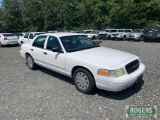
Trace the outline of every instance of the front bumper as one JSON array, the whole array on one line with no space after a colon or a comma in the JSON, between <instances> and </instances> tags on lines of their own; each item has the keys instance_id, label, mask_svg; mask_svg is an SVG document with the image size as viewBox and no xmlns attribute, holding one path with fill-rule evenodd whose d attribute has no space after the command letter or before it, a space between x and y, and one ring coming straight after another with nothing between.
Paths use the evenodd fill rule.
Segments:
<instances>
[{"instance_id":1,"label":"front bumper","mask_svg":"<svg viewBox=\"0 0 160 120\"><path fill-rule=\"evenodd\" d=\"M115 39L122 40L124 38L121 36L112 36L111 39Z\"/></svg>"},{"instance_id":2,"label":"front bumper","mask_svg":"<svg viewBox=\"0 0 160 120\"><path fill-rule=\"evenodd\" d=\"M145 68L144 64L141 63L141 64L137 70L130 74L127 74L123 76L115 78L111 78L103 76L99 76L99 75L94 76L95 78L97 88L109 91L118 92L116 91L121 91L133 85L143 74L145 70Z\"/></svg>"},{"instance_id":3,"label":"front bumper","mask_svg":"<svg viewBox=\"0 0 160 120\"><path fill-rule=\"evenodd\" d=\"M140 37L128 37L129 40L140 40Z\"/></svg>"}]
</instances>

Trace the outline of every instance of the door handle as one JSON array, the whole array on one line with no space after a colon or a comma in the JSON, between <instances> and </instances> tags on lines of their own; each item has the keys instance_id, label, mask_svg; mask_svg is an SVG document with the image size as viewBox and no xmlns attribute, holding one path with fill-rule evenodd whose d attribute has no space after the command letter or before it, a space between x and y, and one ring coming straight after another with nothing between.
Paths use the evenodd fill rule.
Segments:
<instances>
[{"instance_id":1,"label":"door handle","mask_svg":"<svg viewBox=\"0 0 160 120\"><path fill-rule=\"evenodd\" d=\"M33 49L30 50L33 51Z\"/></svg>"},{"instance_id":2,"label":"door handle","mask_svg":"<svg viewBox=\"0 0 160 120\"><path fill-rule=\"evenodd\" d=\"M46 55L47 55L47 52L42 52Z\"/></svg>"}]
</instances>

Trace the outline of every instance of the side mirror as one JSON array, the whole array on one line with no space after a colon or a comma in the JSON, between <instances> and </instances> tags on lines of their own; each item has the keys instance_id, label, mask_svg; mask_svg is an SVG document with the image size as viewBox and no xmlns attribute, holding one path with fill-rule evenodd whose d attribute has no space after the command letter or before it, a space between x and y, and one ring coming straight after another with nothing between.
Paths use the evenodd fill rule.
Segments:
<instances>
[{"instance_id":1,"label":"side mirror","mask_svg":"<svg viewBox=\"0 0 160 120\"><path fill-rule=\"evenodd\" d=\"M59 47L54 47L53 49L52 47L52 52L56 52L63 53L62 49L58 48Z\"/></svg>"}]
</instances>

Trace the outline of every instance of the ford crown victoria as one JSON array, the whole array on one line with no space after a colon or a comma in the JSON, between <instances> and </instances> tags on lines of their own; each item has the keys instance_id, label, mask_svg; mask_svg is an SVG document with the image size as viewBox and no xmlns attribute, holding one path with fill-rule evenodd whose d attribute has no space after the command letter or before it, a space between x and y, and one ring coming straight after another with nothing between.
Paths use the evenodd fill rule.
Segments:
<instances>
[{"instance_id":1,"label":"ford crown victoria","mask_svg":"<svg viewBox=\"0 0 160 120\"><path fill-rule=\"evenodd\" d=\"M137 80L142 79L143 74L145 70L145 67L138 57L132 54L109 48L104 47L99 45L93 41L90 40L82 35L75 33L46 33L48 34L39 35L34 38L34 40L29 43L22 44L20 52L21 56L25 58L28 66L30 69L34 69L38 65L39 65L72 78L77 89L82 92L87 93L91 92L96 87L103 90L112 91L120 91L125 89L133 85Z\"/></svg>"}]
</instances>

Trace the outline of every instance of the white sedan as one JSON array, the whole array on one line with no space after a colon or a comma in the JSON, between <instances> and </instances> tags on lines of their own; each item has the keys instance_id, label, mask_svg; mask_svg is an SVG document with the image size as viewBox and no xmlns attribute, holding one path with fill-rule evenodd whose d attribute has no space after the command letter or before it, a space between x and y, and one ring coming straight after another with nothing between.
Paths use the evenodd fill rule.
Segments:
<instances>
[{"instance_id":1,"label":"white sedan","mask_svg":"<svg viewBox=\"0 0 160 120\"><path fill-rule=\"evenodd\" d=\"M27 62L28 67L31 69L35 69L36 65L39 65L70 77L72 78L75 84L76 88L80 91L84 93L88 93L92 91L96 87L103 90L112 91L120 91L125 89L133 85L137 81L141 79L145 70L145 67L138 57L132 54L113 49L100 46L96 43L90 40L82 35L74 33L49 33L47 34L39 35L35 37L33 41L29 43L22 44L20 52L21 56L25 58Z\"/></svg>"},{"instance_id":2,"label":"white sedan","mask_svg":"<svg viewBox=\"0 0 160 120\"><path fill-rule=\"evenodd\" d=\"M0 33L0 47L7 45L18 45L18 37L15 35L11 33Z\"/></svg>"}]
</instances>

